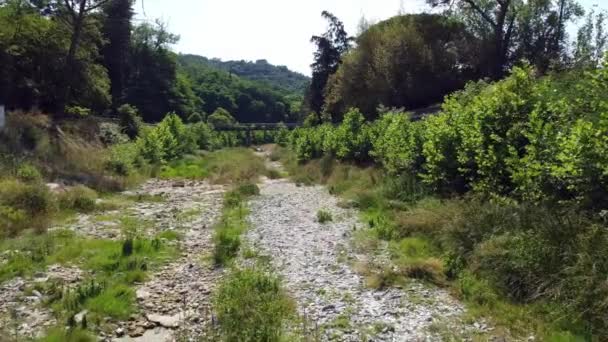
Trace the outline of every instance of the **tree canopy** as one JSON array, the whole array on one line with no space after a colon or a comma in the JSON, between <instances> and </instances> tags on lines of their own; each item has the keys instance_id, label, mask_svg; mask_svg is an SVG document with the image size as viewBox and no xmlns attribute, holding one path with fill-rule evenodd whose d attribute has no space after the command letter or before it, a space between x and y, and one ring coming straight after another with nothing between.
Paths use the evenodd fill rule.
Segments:
<instances>
[{"instance_id":1,"label":"tree canopy","mask_svg":"<svg viewBox=\"0 0 608 342\"><path fill-rule=\"evenodd\" d=\"M375 117L377 106L402 107L409 109L427 106L439 102L447 94L464 86L466 81L480 76L477 59L479 54L480 42L468 32L463 24L453 19L439 15L422 14L398 16L371 27L357 38L357 47L343 57L343 61L336 74L331 77L326 90L325 110L336 122L341 120L340 114L352 107L360 108L369 117Z\"/></svg>"}]
</instances>

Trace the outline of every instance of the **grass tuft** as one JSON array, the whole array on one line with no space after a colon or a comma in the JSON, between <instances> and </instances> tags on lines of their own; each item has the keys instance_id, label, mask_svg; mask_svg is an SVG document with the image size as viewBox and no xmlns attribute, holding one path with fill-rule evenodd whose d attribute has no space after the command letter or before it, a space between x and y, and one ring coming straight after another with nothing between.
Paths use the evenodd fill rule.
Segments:
<instances>
[{"instance_id":1,"label":"grass tuft","mask_svg":"<svg viewBox=\"0 0 608 342\"><path fill-rule=\"evenodd\" d=\"M327 223L333 221L333 218L332 213L326 210L322 209L317 212L317 222L318 222L322 224Z\"/></svg>"},{"instance_id":2,"label":"grass tuft","mask_svg":"<svg viewBox=\"0 0 608 342\"><path fill-rule=\"evenodd\" d=\"M220 284L214 302L214 308L218 318L219 328L223 340L232 341L280 341L285 333L285 323L295 315L295 308L293 303L282 289L280 279L266 271L255 268L232 271Z\"/></svg>"}]
</instances>

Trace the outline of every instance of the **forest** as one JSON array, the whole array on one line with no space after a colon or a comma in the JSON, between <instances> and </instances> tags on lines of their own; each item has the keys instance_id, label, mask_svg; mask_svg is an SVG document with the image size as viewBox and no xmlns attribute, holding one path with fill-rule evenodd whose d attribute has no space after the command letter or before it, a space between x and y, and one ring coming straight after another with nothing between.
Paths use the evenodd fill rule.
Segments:
<instances>
[{"instance_id":1,"label":"forest","mask_svg":"<svg viewBox=\"0 0 608 342\"><path fill-rule=\"evenodd\" d=\"M348 32L342 19L328 11L318 11L326 24L325 32L310 32L313 51L310 77L264 61L226 61L172 50L179 38L164 21L137 20L133 0L0 0L0 105L6 106L6 123L0 130L0 333L9 340L62 341L184 340L195 341L604 341L608 335L608 50L607 12L572 0L425 0L425 13L398 13L381 21L360 20L357 32Z\"/></svg>"}]
</instances>

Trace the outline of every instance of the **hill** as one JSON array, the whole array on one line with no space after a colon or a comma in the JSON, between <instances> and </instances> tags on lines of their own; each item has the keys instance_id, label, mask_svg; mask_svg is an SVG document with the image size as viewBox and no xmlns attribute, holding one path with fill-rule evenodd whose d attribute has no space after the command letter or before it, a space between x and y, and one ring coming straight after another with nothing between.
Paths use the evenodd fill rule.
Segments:
<instances>
[{"instance_id":1,"label":"hill","mask_svg":"<svg viewBox=\"0 0 608 342\"><path fill-rule=\"evenodd\" d=\"M203 57L190 55L179 55L177 59L178 65L178 73L187 79L187 83L198 103L197 111L210 114L219 108L227 109L239 122L292 122L297 120L302 99L302 94L269 84L265 82L254 81L231 73L207 63L207 59Z\"/></svg>"},{"instance_id":2,"label":"hill","mask_svg":"<svg viewBox=\"0 0 608 342\"><path fill-rule=\"evenodd\" d=\"M310 78L302 74L290 70L285 66L276 66L263 59L254 62L241 60L239 61L223 61L219 59L210 59L202 56L187 54L179 56L180 60L185 61L189 60L201 62L218 69L226 71L252 81L264 82L273 87L282 89L302 95L310 82Z\"/></svg>"}]
</instances>

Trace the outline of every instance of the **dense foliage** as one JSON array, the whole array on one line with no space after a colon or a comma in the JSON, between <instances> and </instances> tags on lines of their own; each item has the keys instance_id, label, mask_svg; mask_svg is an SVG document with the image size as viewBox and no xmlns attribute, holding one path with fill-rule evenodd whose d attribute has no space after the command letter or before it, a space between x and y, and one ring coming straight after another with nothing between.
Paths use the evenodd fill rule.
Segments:
<instances>
[{"instance_id":1,"label":"dense foliage","mask_svg":"<svg viewBox=\"0 0 608 342\"><path fill-rule=\"evenodd\" d=\"M203 57L191 55L180 55L178 59L181 69L199 102L195 112L211 114L219 108L223 108L232 114L235 119L240 122L295 122L299 116L299 110L302 94L292 93L283 89L274 88L268 85L251 81L234 75L226 71L214 69L208 65L208 60Z\"/></svg>"},{"instance_id":2,"label":"dense foliage","mask_svg":"<svg viewBox=\"0 0 608 342\"><path fill-rule=\"evenodd\" d=\"M407 212L393 225L371 221L382 238L399 240L421 234L434 240L445 253L446 275L463 282L470 281L471 273L484 279L511 300L521 303L559 303L559 307L549 313L567 318L556 320L583 334L600 336L608 332L608 322L601 317L607 303L596 298L606 298L605 272L608 267L608 238L605 221L608 193L608 138L608 59L601 68L539 77L531 66L516 67L506 79L493 83L471 83L465 89L448 97L440 113L418 121L412 121L407 113L390 112L373 122L366 122L358 110L349 110L339 126L327 124L311 128L298 128L290 136L290 144L300 162L329 155L346 162L378 162L393 182L388 185L391 198L411 198L409 192L422 188L443 198L453 198L454 194L468 193L469 200L458 200L456 213L448 206ZM369 196L358 198L363 208L370 205ZM427 227L422 220L436 222ZM321 168L328 163L321 159Z\"/></svg>"},{"instance_id":3,"label":"dense foliage","mask_svg":"<svg viewBox=\"0 0 608 342\"><path fill-rule=\"evenodd\" d=\"M467 31L463 24L455 20L439 15L422 14L398 16L372 26L357 38L357 47L343 57L341 65L336 74L331 77L326 89L326 97L324 110L330 114L334 122L340 121L340 114L351 107L356 107L373 118L379 105L398 108L419 108L440 102L446 94L463 87L467 80L479 77L477 58L479 51L479 41Z\"/></svg>"},{"instance_id":4,"label":"dense foliage","mask_svg":"<svg viewBox=\"0 0 608 342\"><path fill-rule=\"evenodd\" d=\"M266 59L258 60L254 62L241 60L242 61L223 61L219 59L208 59L204 57L189 55L185 55L180 58L188 58L199 59L205 62L211 67L231 73L248 80L263 82L277 89L283 89L295 94L303 94L310 83L310 78L301 74L290 70L284 66L277 66L270 64Z\"/></svg>"},{"instance_id":5,"label":"dense foliage","mask_svg":"<svg viewBox=\"0 0 608 342\"><path fill-rule=\"evenodd\" d=\"M185 120L196 114L203 119L220 107L227 109L237 120L247 122L266 122L295 121L299 115L306 77L261 61L255 64L237 63L228 71L200 56L178 56L169 49L180 37L170 33L162 22L145 22L136 25L132 22L134 2L130 0L46 1L9 0L0 3L0 62L3 66L0 72L0 101L10 109L40 109L59 118L97 114L117 115L117 109L125 103L136 107L145 122L160 122L166 113L175 112Z\"/></svg>"}]
</instances>

